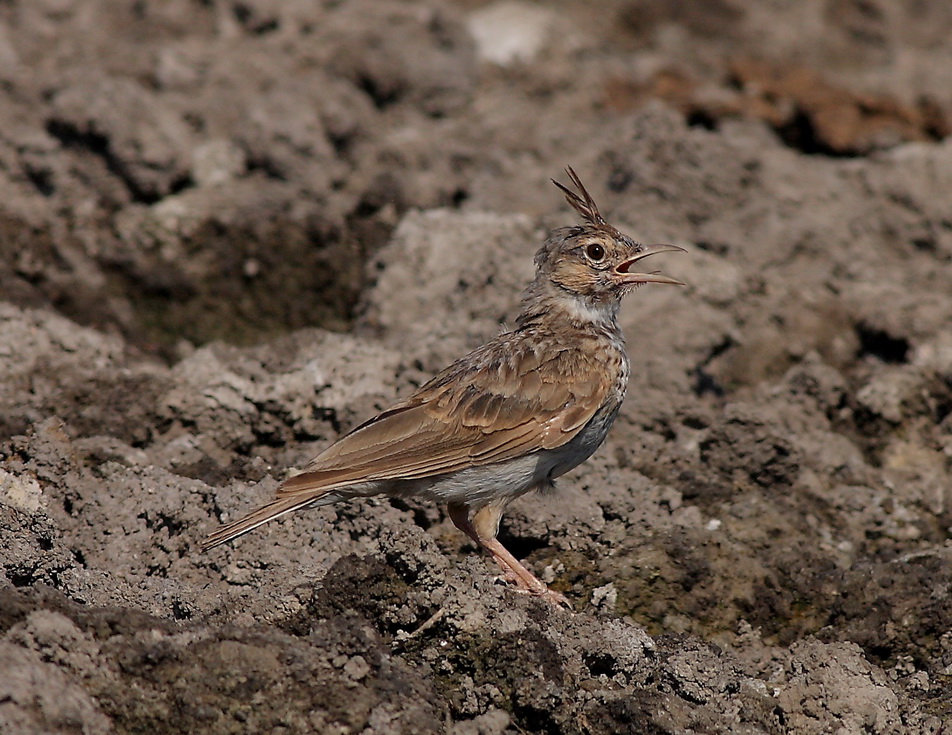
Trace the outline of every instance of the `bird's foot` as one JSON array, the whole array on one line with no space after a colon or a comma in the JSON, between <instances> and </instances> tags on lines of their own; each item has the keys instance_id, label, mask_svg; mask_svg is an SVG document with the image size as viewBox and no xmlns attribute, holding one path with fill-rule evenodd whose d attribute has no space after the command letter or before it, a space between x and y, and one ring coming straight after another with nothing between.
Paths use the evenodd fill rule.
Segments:
<instances>
[{"instance_id":1,"label":"bird's foot","mask_svg":"<svg viewBox=\"0 0 952 735\"><path fill-rule=\"evenodd\" d=\"M519 585L515 585L510 588L515 592L532 596L545 600L557 607L574 612L574 608L570 601L562 593L544 587L540 589L535 588L531 589Z\"/></svg>"},{"instance_id":2,"label":"bird's foot","mask_svg":"<svg viewBox=\"0 0 952 735\"><path fill-rule=\"evenodd\" d=\"M550 589L546 589L542 592L534 593L539 597L546 600L557 607L561 607L570 611L575 611L570 601L561 593Z\"/></svg>"},{"instance_id":3,"label":"bird's foot","mask_svg":"<svg viewBox=\"0 0 952 735\"><path fill-rule=\"evenodd\" d=\"M529 579L519 576L514 575L512 576L506 575L506 579L514 586L514 591L543 599L558 607L572 611L575 611L570 601L561 593L548 588L541 580L533 576Z\"/></svg>"}]
</instances>

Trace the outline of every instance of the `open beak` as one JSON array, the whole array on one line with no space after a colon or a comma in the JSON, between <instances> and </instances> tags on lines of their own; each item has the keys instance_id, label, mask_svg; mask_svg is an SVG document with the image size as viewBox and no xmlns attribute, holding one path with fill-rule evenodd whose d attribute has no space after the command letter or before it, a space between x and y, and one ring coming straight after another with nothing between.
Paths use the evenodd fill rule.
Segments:
<instances>
[{"instance_id":1,"label":"open beak","mask_svg":"<svg viewBox=\"0 0 952 735\"><path fill-rule=\"evenodd\" d=\"M635 263L649 256L664 252L686 252L684 248L668 244L650 245L631 258L618 265L614 270L623 284L657 283L679 285L686 285L682 282L658 273L648 273L632 272L631 269Z\"/></svg>"}]
</instances>

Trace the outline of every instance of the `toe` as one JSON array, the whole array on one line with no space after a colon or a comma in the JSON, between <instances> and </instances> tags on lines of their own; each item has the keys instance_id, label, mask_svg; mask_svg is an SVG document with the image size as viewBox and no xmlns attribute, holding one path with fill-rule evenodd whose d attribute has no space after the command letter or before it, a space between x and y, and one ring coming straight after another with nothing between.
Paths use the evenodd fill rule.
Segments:
<instances>
[{"instance_id":1,"label":"toe","mask_svg":"<svg viewBox=\"0 0 952 735\"><path fill-rule=\"evenodd\" d=\"M540 597L546 600L557 607L561 607L570 611L573 611L574 609L570 601L563 594L553 590L547 589L536 594Z\"/></svg>"}]
</instances>

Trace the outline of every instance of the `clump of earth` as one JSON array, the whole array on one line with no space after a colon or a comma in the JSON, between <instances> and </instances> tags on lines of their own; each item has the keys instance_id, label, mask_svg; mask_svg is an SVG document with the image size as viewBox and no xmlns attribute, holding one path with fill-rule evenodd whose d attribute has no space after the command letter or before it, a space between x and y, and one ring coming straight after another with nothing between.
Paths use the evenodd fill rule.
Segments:
<instances>
[{"instance_id":1,"label":"clump of earth","mask_svg":"<svg viewBox=\"0 0 952 735\"><path fill-rule=\"evenodd\" d=\"M454 2L64 2L19 0L0 6L0 656L0 732L573 733L947 733L952 717L952 220L952 12L946 2L674 3L633 0L600 3ZM295 514L207 554L198 549L203 535L266 500L287 472L511 322L546 231L576 220L551 182L568 164L578 171L609 221L638 240L684 246L663 268L687 288L645 287L628 298L621 315L634 370L627 400L604 447L545 496L527 496L510 507L500 540L575 607L574 613L510 590L438 506L377 497Z\"/></svg>"}]
</instances>

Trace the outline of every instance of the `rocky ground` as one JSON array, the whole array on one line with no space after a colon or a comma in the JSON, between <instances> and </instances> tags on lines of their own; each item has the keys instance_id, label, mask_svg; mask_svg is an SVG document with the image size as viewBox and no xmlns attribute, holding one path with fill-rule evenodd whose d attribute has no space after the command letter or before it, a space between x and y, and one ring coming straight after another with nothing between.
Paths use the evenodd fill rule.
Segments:
<instances>
[{"instance_id":1,"label":"rocky ground","mask_svg":"<svg viewBox=\"0 0 952 735\"><path fill-rule=\"evenodd\" d=\"M945 0L757 2L420 2L11 0L0 6L0 733L308 733L952 733L952 138L952 7ZM611 221L640 240L681 244L689 255L664 257L663 268L688 288L643 288L622 310L634 371L628 398L607 444L550 496L515 503L500 534L506 545L575 604L574 614L510 592L437 506L375 499L301 513L205 554L197 543L221 522L264 501L285 473L511 320L545 230L575 221L550 180L569 163L579 172Z\"/></svg>"}]
</instances>

